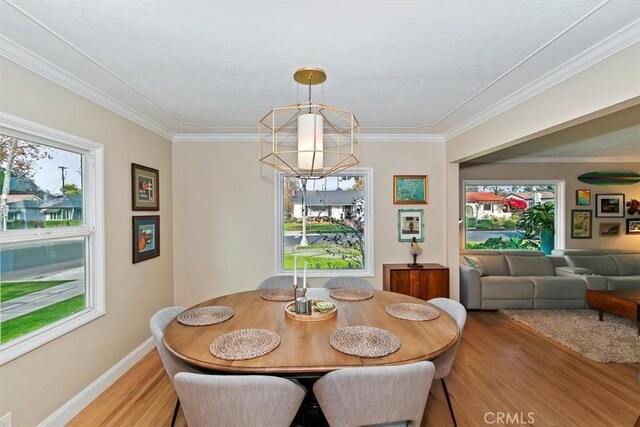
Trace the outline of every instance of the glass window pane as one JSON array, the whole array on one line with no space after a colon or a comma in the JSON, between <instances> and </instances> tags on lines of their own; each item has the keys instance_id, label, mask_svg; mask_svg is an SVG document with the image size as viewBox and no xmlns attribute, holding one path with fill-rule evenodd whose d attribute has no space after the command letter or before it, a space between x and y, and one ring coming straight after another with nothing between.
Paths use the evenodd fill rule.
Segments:
<instances>
[{"instance_id":1,"label":"glass window pane","mask_svg":"<svg viewBox=\"0 0 640 427\"><path fill-rule=\"evenodd\" d=\"M492 184L483 183L482 185L465 185L465 249L504 249L541 250L541 239L540 232L537 228L532 229L522 221L528 211L536 210L543 205L549 206L549 214L547 220L553 226L555 222L555 207L557 188L555 184L525 184L511 185L502 183Z\"/></svg>"},{"instance_id":2,"label":"glass window pane","mask_svg":"<svg viewBox=\"0 0 640 427\"><path fill-rule=\"evenodd\" d=\"M83 196L82 175L83 155L81 154L5 135L0 135L0 187L2 194L0 201L0 230L64 227L83 225Z\"/></svg>"},{"instance_id":3,"label":"glass window pane","mask_svg":"<svg viewBox=\"0 0 640 427\"><path fill-rule=\"evenodd\" d=\"M48 241L28 242L2 245L0 249L0 296L2 304L0 310L0 343L8 342L60 320L86 308L86 255L87 239L83 237L78 238L60 239Z\"/></svg>"},{"instance_id":4,"label":"glass window pane","mask_svg":"<svg viewBox=\"0 0 640 427\"><path fill-rule=\"evenodd\" d=\"M342 176L334 176L319 180L308 180L304 195L300 179L284 177L283 186L283 271L292 271L294 267L294 260L297 255L299 270L307 261L309 270L361 270L365 268L365 194L366 175L351 174ZM303 210L303 195L306 211Z\"/></svg>"}]
</instances>

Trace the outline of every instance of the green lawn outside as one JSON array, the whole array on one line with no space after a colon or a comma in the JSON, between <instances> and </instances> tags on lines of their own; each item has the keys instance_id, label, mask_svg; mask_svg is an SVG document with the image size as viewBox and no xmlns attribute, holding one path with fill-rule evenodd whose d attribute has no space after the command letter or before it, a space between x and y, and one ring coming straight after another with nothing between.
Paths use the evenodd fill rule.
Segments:
<instances>
[{"instance_id":1,"label":"green lawn outside","mask_svg":"<svg viewBox=\"0 0 640 427\"><path fill-rule=\"evenodd\" d=\"M54 304L16 318L5 321L0 324L0 343L4 343L62 319L82 310L85 308L85 295L83 294Z\"/></svg>"},{"instance_id":2,"label":"green lawn outside","mask_svg":"<svg viewBox=\"0 0 640 427\"><path fill-rule=\"evenodd\" d=\"M306 229L307 233L343 233L352 234L354 231L345 226L343 226L329 222L319 223L312 222L307 224L307 228ZM284 231L302 231L302 222L289 221L284 223Z\"/></svg>"},{"instance_id":3,"label":"green lawn outside","mask_svg":"<svg viewBox=\"0 0 640 427\"><path fill-rule=\"evenodd\" d=\"M51 281L33 281L11 282L0 282L0 301L5 302L25 295L69 282L71 280L53 280Z\"/></svg>"},{"instance_id":4,"label":"green lawn outside","mask_svg":"<svg viewBox=\"0 0 640 427\"><path fill-rule=\"evenodd\" d=\"M301 274L305 260L308 264L308 269L345 269L360 268L355 262L338 258L331 258L314 255L307 256L298 254L298 270ZM293 271L294 267L294 254L288 253L284 257L284 269Z\"/></svg>"}]
</instances>

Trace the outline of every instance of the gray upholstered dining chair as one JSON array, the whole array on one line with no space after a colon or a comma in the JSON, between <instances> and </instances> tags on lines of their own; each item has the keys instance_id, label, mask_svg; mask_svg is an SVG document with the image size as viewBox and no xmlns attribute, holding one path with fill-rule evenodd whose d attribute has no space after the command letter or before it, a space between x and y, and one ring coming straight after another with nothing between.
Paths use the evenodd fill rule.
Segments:
<instances>
[{"instance_id":1,"label":"gray upholstered dining chair","mask_svg":"<svg viewBox=\"0 0 640 427\"><path fill-rule=\"evenodd\" d=\"M183 362L172 354L166 347L163 340L164 331L168 324L179 314L186 309L178 306L172 306L160 310L151 317L150 324L151 332L162 362L172 384L175 390L174 376L181 372L189 372L194 373L199 371ZM180 401L178 397L172 416L171 427L175 424L180 405Z\"/></svg>"},{"instance_id":2,"label":"gray upholstered dining chair","mask_svg":"<svg viewBox=\"0 0 640 427\"><path fill-rule=\"evenodd\" d=\"M259 290L261 289L284 288L288 288L292 287L293 283L293 275L275 275L277 276L272 276L265 279L255 288ZM298 286L302 286L303 281L302 277L298 276Z\"/></svg>"},{"instance_id":3,"label":"gray upholstered dining chair","mask_svg":"<svg viewBox=\"0 0 640 427\"><path fill-rule=\"evenodd\" d=\"M276 377L251 375L235 376L217 375L213 376L189 373L178 373L175 378L175 387L182 404L188 427L269 426L290 426L305 396L305 389L291 381Z\"/></svg>"},{"instance_id":4,"label":"gray upholstered dining chair","mask_svg":"<svg viewBox=\"0 0 640 427\"><path fill-rule=\"evenodd\" d=\"M460 336L455 345L433 360L436 370L434 378L440 379L452 419L455 427L457 423L455 416L450 397L446 384L445 379L449 374L451 370L462 338L462 334L467 316L467 312L464 306L458 302L454 300L446 298L435 298L427 301L427 302L441 308L454 318L458 326Z\"/></svg>"},{"instance_id":5,"label":"gray upholstered dining chair","mask_svg":"<svg viewBox=\"0 0 640 427\"><path fill-rule=\"evenodd\" d=\"M313 391L330 426L348 427L353 426L396 424L402 422L412 426L420 426L435 371L433 363L426 361L406 365L347 368L328 373L314 384Z\"/></svg>"},{"instance_id":6,"label":"gray upholstered dining chair","mask_svg":"<svg viewBox=\"0 0 640 427\"><path fill-rule=\"evenodd\" d=\"M369 282L364 279L358 277L346 276L338 276L329 279L324 283L323 287L331 289L342 288L364 288L362 289L376 290Z\"/></svg>"}]
</instances>

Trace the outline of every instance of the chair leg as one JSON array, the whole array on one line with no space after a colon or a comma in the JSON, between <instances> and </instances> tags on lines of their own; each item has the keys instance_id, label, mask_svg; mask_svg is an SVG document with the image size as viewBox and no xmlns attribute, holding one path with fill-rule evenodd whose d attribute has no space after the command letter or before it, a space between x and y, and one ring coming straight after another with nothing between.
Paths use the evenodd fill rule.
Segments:
<instances>
[{"instance_id":1,"label":"chair leg","mask_svg":"<svg viewBox=\"0 0 640 427\"><path fill-rule=\"evenodd\" d=\"M448 390L444 378L441 378L441 381L445 395L449 410L453 421L454 427L457 427L457 423L453 409Z\"/></svg>"},{"instance_id":2,"label":"chair leg","mask_svg":"<svg viewBox=\"0 0 640 427\"><path fill-rule=\"evenodd\" d=\"M174 427L177 417L180 405L180 402L178 398L176 401L176 404L174 409L171 423L171 427Z\"/></svg>"}]
</instances>

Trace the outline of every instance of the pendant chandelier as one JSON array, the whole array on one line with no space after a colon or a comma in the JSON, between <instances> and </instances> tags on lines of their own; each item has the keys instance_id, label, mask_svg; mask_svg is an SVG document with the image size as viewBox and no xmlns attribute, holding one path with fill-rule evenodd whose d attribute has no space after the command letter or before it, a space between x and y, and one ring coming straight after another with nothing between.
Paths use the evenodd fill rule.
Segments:
<instances>
[{"instance_id":1,"label":"pendant chandelier","mask_svg":"<svg viewBox=\"0 0 640 427\"><path fill-rule=\"evenodd\" d=\"M315 103L311 99L311 86L326 82L326 74L321 68L305 67L296 70L293 77L297 83L308 87L308 102L273 109L259 121L259 161L280 171L289 176L296 177L303 180L324 178L359 164L359 124L353 113L332 107Z\"/></svg>"}]
</instances>

